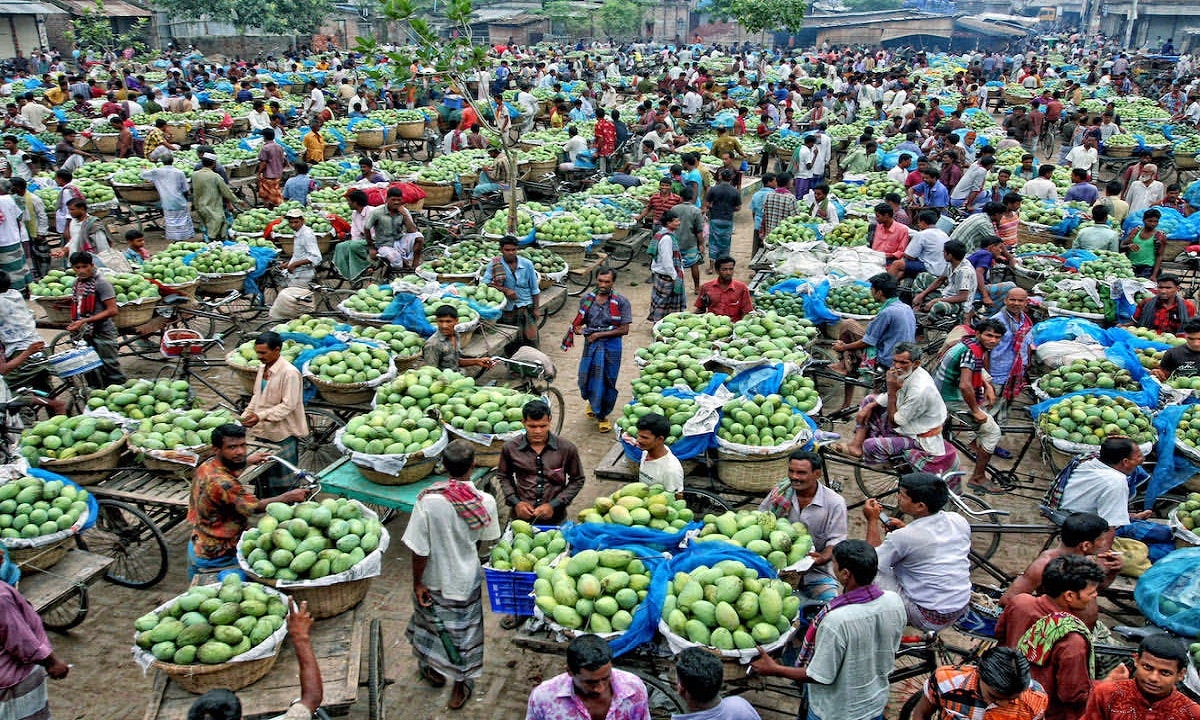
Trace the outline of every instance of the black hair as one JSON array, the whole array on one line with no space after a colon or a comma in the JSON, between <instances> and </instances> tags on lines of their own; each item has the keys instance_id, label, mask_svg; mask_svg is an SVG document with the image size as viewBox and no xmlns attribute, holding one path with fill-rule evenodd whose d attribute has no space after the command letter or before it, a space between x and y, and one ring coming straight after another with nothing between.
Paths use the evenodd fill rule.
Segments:
<instances>
[{"instance_id":1,"label":"black hair","mask_svg":"<svg viewBox=\"0 0 1200 720\"><path fill-rule=\"evenodd\" d=\"M458 310L453 305L445 304L441 304L435 310L435 319L439 319L444 317L449 318L458 319L459 315Z\"/></svg>"},{"instance_id":2,"label":"black hair","mask_svg":"<svg viewBox=\"0 0 1200 720\"><path fill-rule=\"evenodd\" d=\"M939 213L935 210L928 208L920 210L917 214L917 220L928 225L936 225L940 218Z\"/></svg>"},{"instance_id":3,"label":"black hair","mask_svg":"<svg viewBox=\"0 0 1200 720\"><path fill-rule=\"evenodd\" d=\"M1138 649L1138 655L1146 654L1164 660L1172 660L1176 662L1178 671L1186 668L1188 664L1188 653L1187 648L1182 641L1164 633L1150 635L1143 639Z\"/></svg>"},{"instance_id":4,"label":"black hair","mask_svg":"<svg viewBox=\"0 0 1200 720\"><path fill-rule=\"evenodd\" d=\"M611 275L615 284L618 276L617 270L609 266L602 266L596 270L594 276L597 278L607 275Z\"/></svg>"},{"instance_id":5,"label":"black hair","mask_svg":"<svg viewBox=\"0 0 1200 720\"><path fill-rule=\"evenodd\" d=\"M547 419L551 417L551 412L550 407L544 400L532 400L526 403L522 407L522 420L536 420Z\"/></svg>"},{"instance_id":6,"label":"black hair","mask_svg":"<svg viewBox=\"0 0 1200 720\"><path fill-rule=\"evenodd\" d=\"M949 498L949 492L946 482L936 474L921 472L915 472L900 476L899 487L904 490L912 502L924 504L931 515L943 509Z\"/></svg>"},{"instance_id":7,"label":"black hair","mask_svg":"<svg viewBox=\"0 0 1200 720\"><path fill-rule=\"evenodd\" d=\"M821 458L818 454L807 450L800 449L792 452L789 456L789 463L794 460L805 461L809 462L812 469L818 472L822 471L823 465Z\"/></svg>"},{"instance_id":8,"label":"black hair","mask_svg":"<svg viewBox=\"0 0 1200 720\"><path fill-rule=\"evenodd\" d=\"M873 211L877 214L885 216L894 217L894 210L890 205L885 202L874 205Z\"/></svg>"},{"instance_id":9,"label":"black hair","mask_svg":"<svg viewBox=\"0 0 1200 720\"><path fill-rule=\"evenodd\" d=\"M1048 164L1044 164L1039 167L1038 173L1039 177L1047 178L1051 177L1056 168L1054 165Z\"/></svg>"},{"instance_id":10,"label":"black hair","mask_svg":"<svg viewBox=\"0 0 1200 720\"><path fill-rule=\"evenodd\" d=\"M863 586L870 584L875 580L878 572L878 557L875 548L863 540L852 539L842 541L833 547L833 558L839 569L849 571L858 585Z\"/></svg>"},{"instance_id":11,"label":"black hair","mask_svg":"<svg viewBox=\"0 0 1200 720\"><path fill-rule=\"evenodd\" d=\"M1200 333L1200 318L1192 318L1182 325L1181 331L1185 334L1192 333Z\"/></svg>"},{"instance_id":12,"label":"black hair","mask_svg":"<svg viewBox=\"0 0 1200 720\"><path fill-rule=\"evenodd\" d=\"M567 667L570 674L577 674L582 670L596 670L612 662L612 652L607 641L594 634L584 634L573 639L567 647L566 656ZM533 403L526 404L526 409Z\"/></svg>"},{"instance_id":13,"label":"black hair","mask_svg":"<svg viewBox=\"0 0 1200 720\"><path fill-rule=\"evenodd\" d=\"M296 174L301 175L307 174L309 170L309 167L307 163L303 161L297 161L293 166L295 170Z\"/></svg>"},{"instance_id":14,"label":"black hair","mask_svg":"<svg viewBox=\"0 0 1200 720\"><path fill-rule=\"evenodd\" d=\"M500 239L500 247L504 247L506 245L515 245L520 246L521 242L522 241L518 240L516 235L506 235Z\"/></svg>"},{"instance_id":15,"label":"black hair","mask_svg":"<svg viewBox=\"0 0 1200 720\"><path fill-rule=\"evenodd\" d=\"M894 192L890 192L884 196L884 200L889 203L901 204L902 198L899 194Z\"/></svg>"},{"instance_id":16,"label":"black hair","mask_svg":"<svg viewBox=\"0 0 1200 720\"><path fill-rule=\"evenodd\" d=\"M91 253L78 251L71 254L67 262L72 266L79 265L93 265L94 261Z\"/></svg>"},{"instance_id":17,"label":"black hair","mask_svg":"<svg viewBox=\"0 0 1200 720\"><path fill-rule=\"evenodd\" d=\"M1162 274L1157 279L1157 283L1161 283L1166 282L1172 283L1178 286L1181 284L1180 278L1178 276L1169 274Z\"/></svg>"},{"instance_id":18,"label":"black hair","mask_svg":"<svg viewBox=\"0 0 1200 720\"><path fill-rule=\"evenodd\" d=\"M975 329L977 335L987 332L994 332L1002 337L1007 331L1004 325L1000 321L993 318L986 318L978 323Z\"/></svg>"},{"instance_id":19,"label":"black hair","mask_svg":"<svg viewBox=\"0 0 1200 720\"><path fill-rule=\"evenodd\" d=\"M242 707L239 699L233 692L227 689L214 689L205 693L195 700L190 707L187 714L187 720L241 720L242 714ZM213 430L213 437L216 438L217 430Z\"/></svg>"},{"instance_id":20,"label":"black hair","mask_svg":"<svg viewBox=\"0 0 1200 720\"><path fill-rule=\"evenodd\" d=\"M1093 221L1100 223L1106 222L1109 216L1109 210L1104 204L1098 204L1093 206L1091 210Z\"/></svg>"},{"instance_id":21,"label":"black hair","mask_svg":"<svg viewBox=\"0 0 1200 720\"><path fill-rule=\"evenodd\" d=\"M898 282L895 277L885 272L874 275L869 280L871 290L880 292L886 298L896 297L898 293Z\"/></svg>"},{"instance_id":22,"label":"black hair","mask_svg":"<svg viewBox=\"0 0 1200 720\"><path fill-rule=\"evenodd\" d=\"M699 647L689 647L680 652L675 659L676 672L679 683L691 699L700 704L707 704L719 695L723 682L723 663L719 657Z\"/></svg>"},{"instance_id":23,"label":"black hair","mask_svg":"<svg viewBox=\"0 0 1200 720\"><path fill-rule=\"evenodd\" d=\"M943 246L943 251L956 260L962 260L966 255L966 247L961 241L953 240L948 240Z\"/></svg>"},{"instance_id":24,"label":"black hair","mask_svg":"<svg viewBox=\"0 0 1200 720\"><path fill-rule=\"evenodd\" d=\"M1105 187L1106 193L1112 195L1121 193L1123 189L1122 184L1118 181L1114 180L1108 182Z\"/></svg>"},{"instance_id":25,"label":"black hair","mask_svg":"<svg viewBox=\"0 0 1200 720\"><path fill-rule=\"evenodd\" d=\"M364 205L369 205L369 198L363 190L356 188L349 191L346 195L347 200Z\"/></svg>"},{"instance_id":26,"label":"black hair","mask_svg":"<svg viewBox=\"0 0 1200 720\"><path fill-rule=\"evenodd\" d=\"M126 231L124 235L125 241L128 243L135 239L144 237L144 233L140 230L136 228L133 228Z\"/></svg>"},{"instance_id":27,"label":"black hair","mask_svg":"<svg viewBox=\"0 0 1200 720\"><path fill-rule=\"evenodd\" d=\"M722 267L728 264L735 265L736 261L730 256L726 255L719 258L714 261L714 267L717 271Z\"/></svg>"},{"instance_id":28,"label":"black hair","mask_svg":"<svg viewBox=\"0 0 1200 720\"><path fill-rule=\"evenodd\" d=\"M1109 528L1108 522L1098 514L1087 512L1074 512L1067 516L1061 527L1061 541L1065 547L1075 547L1084 542L1094 542L1106 532Z\"/></svg>"},{"instance_id":29,"label":"black hair","mask_svg":"<svg viewBox=\"0 0 1200 720\"><path fill-rule=\"evenodd\" d=\"M664 416L657 413L650 413L638 419L636 426L638 431L645 430L650 431L655 437L665 438L670 435L670 421Z\"/></svg>"},{"instance_id":30,"label":"black hair","mask_svg":"<svg viewBox=\"0 0 1200 720\"><path fill-rule=\"evenodd\" d=\"M0 293L7 292L11 287L11 277L6 271L0 271Z\"/></svg>"},{"instance_id":31,"label":"black hair","mask_svg":"<svg viewBox=\"0 0 1200 720\"><path fill-rule=\"evenodd\" d=\"M454 478L462 478L469 472L475 461L475 453L472 445L469 441L462 439L456 439L448 443L442 454L443 466L447 476Z\"/></svg>"},{"instance_id":32,"label":"black hair","mask_svg":"<svg viewBox=\"0 0 1200 720\"><path fill-rule=\"evenodd\" d=\"M283 339L279 333L272 331L267 331L260 334L255 341L255 345L264 345L271 350L277 350L281 348L283 343Z\"/></svg>"},{"instance_id":33,"label":"black hair","mask_svg":"<svg viewBox=\"0 0 1200 720\"><path fill-rule=\"evenodd\" d=\"M1002 202L988 201L983 207L983 212L990 216L992 215L1003 214L1007 209Z\"/></svg>"},{"instance_id":34,"label":"black hair","mask_svg":"<svg viewBox=\"0 0 1200 720\"><path fill-rule=\"evenodd\" d=\"M993 647L983 653L977 664L980 681L984 682L997 694L1004 698L1015 698L1029 688L1031 679L1029 661L1014 649L1007 647Z\"/></svg>"},{"instance_id":35,"label":"black hair","mask_svg":"<svg viewBox=\"0 0 1200 720\"><path fill-rule=\"evenodd\" d=\"M274 128L267 128L262 129L261 134L265 141L269 141L274 140L275 136Z\"/></svg>"},{"instance_id":36,"label":"black hair","mask_svg":"<svg viewBox=\"0 0 1200 720\"><path fill-rule=\"evenodd\" d=\"M1112 466L1131 457L1137 447L1133 440L1127 437L1108 437L1102 442L1100 447L1099 458L1101 462L1107 465Z\"/></svg>"},{"instance_id":37,"label":"black hair","mask_svg":"<svg viewBox=\"0 0 1200 720\"><path fill-rule=\"evenodd\" d=\"M1143 215L1143 221L1147 218L1152 217L1157 219L1161 219L1161 211L1156 208L1149 208Z\"/></svg>"},{"instance_id":38,"label":"black hair","mask_svg":"<svg viewBox=\"0 0 1200 720\"><path fill-rule=\"evenodd\" d=\"M1043 573L1042 582L1042 591L1048 597L1057 598L1069 591L1081 592L1090 585L1100 585L1108 577L1095 561L1088 557L1069 555L1055 558L1048 563Z\"/></svg>"},{"instance_id":39,"label":"black hair","mask_svg":"<svg viewBox=\"0 0 1200 720\"><path fill-rule=\"evenodd\" d=\"M230 438L237 439L246 437L246 428L240 424L232 423L225 423L212 430L211 437L211 443L214 448L221 449L226 438Z\"/></svg>"}]
</instances>

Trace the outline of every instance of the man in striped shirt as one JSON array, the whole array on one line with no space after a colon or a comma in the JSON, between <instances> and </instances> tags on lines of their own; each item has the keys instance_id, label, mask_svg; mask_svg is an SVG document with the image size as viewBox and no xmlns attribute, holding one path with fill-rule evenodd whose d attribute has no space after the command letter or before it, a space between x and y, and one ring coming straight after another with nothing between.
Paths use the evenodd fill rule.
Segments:
<instances>
[{"instance_id":1,"label":"man in striped shirt","mask_svg":"<svg viewBox=\"0 0 1200 720\"><path fill-rule=\"evenodd\" d=\"M651 217L653 227L657 229L660 225L663 214L674 206L683 202L681 197L672 191L672 182L669 177L665 177L659 181L659 191L648 198L646 209L636 218L639 222L648 215Z\"/></svg>"},{"instance_id":2,"label":"man in striped shirt","mask_svg":"<svg viewBox=\"0 0 1200 720\"><path fill-rule=\"evenodd\" d=\"M1048 705L1048 697L1041 685L1031 679L1028 660L1011 648L995 647L983 653L976 667L943 666L936 669L926 684L922 695L912 713L913 720L928 720L934 716L960 718L967 720L1042 720Z\"/></svg>"}]
</instances>

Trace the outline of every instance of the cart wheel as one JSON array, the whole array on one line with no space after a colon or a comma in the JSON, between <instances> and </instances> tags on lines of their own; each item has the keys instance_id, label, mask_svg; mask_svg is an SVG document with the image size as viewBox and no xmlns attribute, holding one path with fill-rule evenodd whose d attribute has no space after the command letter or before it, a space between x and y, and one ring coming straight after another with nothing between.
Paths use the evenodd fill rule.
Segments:
<instances>
[{"instance_id":1,"label":"cart wheel","mask_svg":"<svg viewBox=\"0 0 1200 720\"><path fill-rule=\"evenodd\" d=\"M477 482L477 487L483 488L487 492L497 499L497 518L498 527L506 527L511 519L512 510L504 500L504 496L497 471L493 468L483 477Z\"/></svg>"},{"instance_id":2,"label":"cart wheel","mask_svg":"<svg viewBox=\"0 0 1200 720\"><path fill-rule=\"evenodd\" d=\"M558 302L552 307L548 305L541 308L542 312L538 324L539 329L544 327L550 315L558 313L566 304L567 293L564 289Z\"/></svg>"},{"instance_id":3,"label":"cart wheel","mask_svg":"<svg viewBox=\"0 0 1200 720\"><path fill-rule=\"evenodd\" d=\"M553 431L556 435L560 433L564 422L565 402L563 395L554 385L547 384L541 391L549 405L551 410L551 418Z\"/></svg>"},{"instance_id":4,"label":"cart wheel","mask_svg":"<svg viewBox=\"0 0 1200 720\"><path fill-rule=\"evenodd\" d=\"M595 272L590 272L581 279L576 279L575 275L568 273L566 278L567 286L567 294L572 297L578 297L587 291L591 286L594 280Z\"/></svg>"},{"instance_id":5,"label":"cart wheel","mask_svg":"<svg viewBox=\"0 0 1200 720\"><path fill-rule=\"evenodd\" d=\"M1001 525L1003 516L991 511L991 506L983 500L973 495L965 494L959 496L960 501L969 511L986 514L979 516L968 516L969 522L977 522L989 525ZM1002 536L1002 531L989 531L973 530L971 534L972 546L973 551L985 560L990 560L999 547Z\"/></svg>"},{"instance_id":6,"label":"cart wheel","mask_svg":"<svg viewBox=\"0 0 1200 720\"><path fill-rule=\"evenodd\" d=\"M367 686L369 707L368 706L369 720L385 720L384 692L388 683L385 677L384 649L381 626L379 619L373 619L370 624Z\"/></svg>"},{"instance_id":7,"label":"cart wheel","mask_svg":"<svg viewBox=\"0 0 1200 720\"><path fill-rule=\"evenodd\" d=\"M43 626L47 629L55 632L64 633L82 623L89 611L89 603L87 586L83 583L77 583L66 597L40 613Z\"/></svg>"},{"instance_id":8,"label":"cart wheel","mask_svg":"<svg viewBox=\"0 0 1200 720\"><path fill-rule=\"evenodd\" d=\"M341 454L333 442L336 433L344 424L334 413L318 408L305 408L305 414L310 433L298 440L298 453L299 465L302 469L315 473L327 467L340 458Z\"/></svg>"},{"instance_id":9,"label":"cart wheel","mask_svg":"<svg viewBox=\"0 0 1200 720\"><path fill-rule=\"evenodd\" d=\"M685 488L683 492L684 500L688 509L692 511L695 519L700 519L709 514L721 514L732 509L725 501L715 494L702 490Z\"/></svg>"},{"instance_id":10,"label":"cart wheel","mask_svg":"<svg viewBox=\"0 0 1200 720\"><path fill-rule=\"evenodd\" d=\"M161 531L147 515L136 507L118 501L98 499L100 512L95 526L77 538L80 548L114 559L104 577L115 584L139 589L153 586L166 576L168 555L166 541Z\"/></svg>"},{"instance_id":11,"label":"cart wheel","mask_svg":"<svg viewBox=\"0 0 1200 720\"><path fill-rule=\"evenodd\" d=\"M910 720L917 705L924 696L924 691L922 690L914 693L907 699L899 711L898 720Z\"/></svg>"},{"instance_id":12,"label":"cart wheel","mask_svg":"<svg viewBox=\"0 0 1200 720\"><path fill-rule=\"evenodd\" d=\"M652 720L669 720L673 715L686 712L686 703L680 698L672 684L650 673L631 667L627 670L639 677L646 687L649 710Z\"/></svg>"}]
</instances>

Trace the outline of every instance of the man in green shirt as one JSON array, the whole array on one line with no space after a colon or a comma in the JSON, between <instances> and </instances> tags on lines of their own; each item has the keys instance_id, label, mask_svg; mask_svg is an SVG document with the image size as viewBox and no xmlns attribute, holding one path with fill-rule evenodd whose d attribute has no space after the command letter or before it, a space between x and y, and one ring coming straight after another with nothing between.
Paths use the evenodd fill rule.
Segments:
<instances>
[{"instance_id":1,"label":"man in green shirt","mask_svg":"<svg viewBox=\"0 0 1200 720\"><path fill-rule=\"evenodd\" d=\"M876 158L877 143L870 139L865 145L860 142L847 154L842 163L843 175L861 175L875 171L877 165Z\"/></svg>"},{"instance_id":2,"label":"man in green shirt","mask_svg":"<svg viewBox=\"0 0 1200 720\"><path fill-rule=\"evenodd\" d=\"M1093 223L1081 224L1071 247L1091 251L1101 250L1113 252L1119 252L1119 233L1108 225L1109 211L1103 204L1096 204L1092 209Z\"/></svg>"},{"instance_id":3,"label":"man in green shirt","mask_svg":"<svg viewBox=\"0 0 1200 720\"><path fill-rule=\"evenodd\" d=\"M238 204L244 207L245 203L238 201L226 183L216 172L216 155L206 153L201 158L201 168L193 173L191 180L194 207L201 224L201 228L208 240L213 241L226 239L229 227L226 221L226 207Z\"/></svg>"}]
</instances>

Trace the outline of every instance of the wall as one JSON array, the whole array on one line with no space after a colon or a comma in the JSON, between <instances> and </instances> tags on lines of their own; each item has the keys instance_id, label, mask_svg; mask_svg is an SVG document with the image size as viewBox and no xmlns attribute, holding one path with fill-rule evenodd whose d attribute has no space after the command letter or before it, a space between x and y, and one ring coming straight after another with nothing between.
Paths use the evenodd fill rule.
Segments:
<instances>
[{"instance_id":1,"label":"wall","mask_svg":"<svg viewBox=\"0 0 1200 720\"><path fill-rule=\"evenodd\" d=\"M36 24L36 15L20 15L0 15L0 57L7 58L14 57L18 46L27 58L33 49L40 46ZM15 45L12 32L15 27Z\"/></svg>"}]
</instances>

